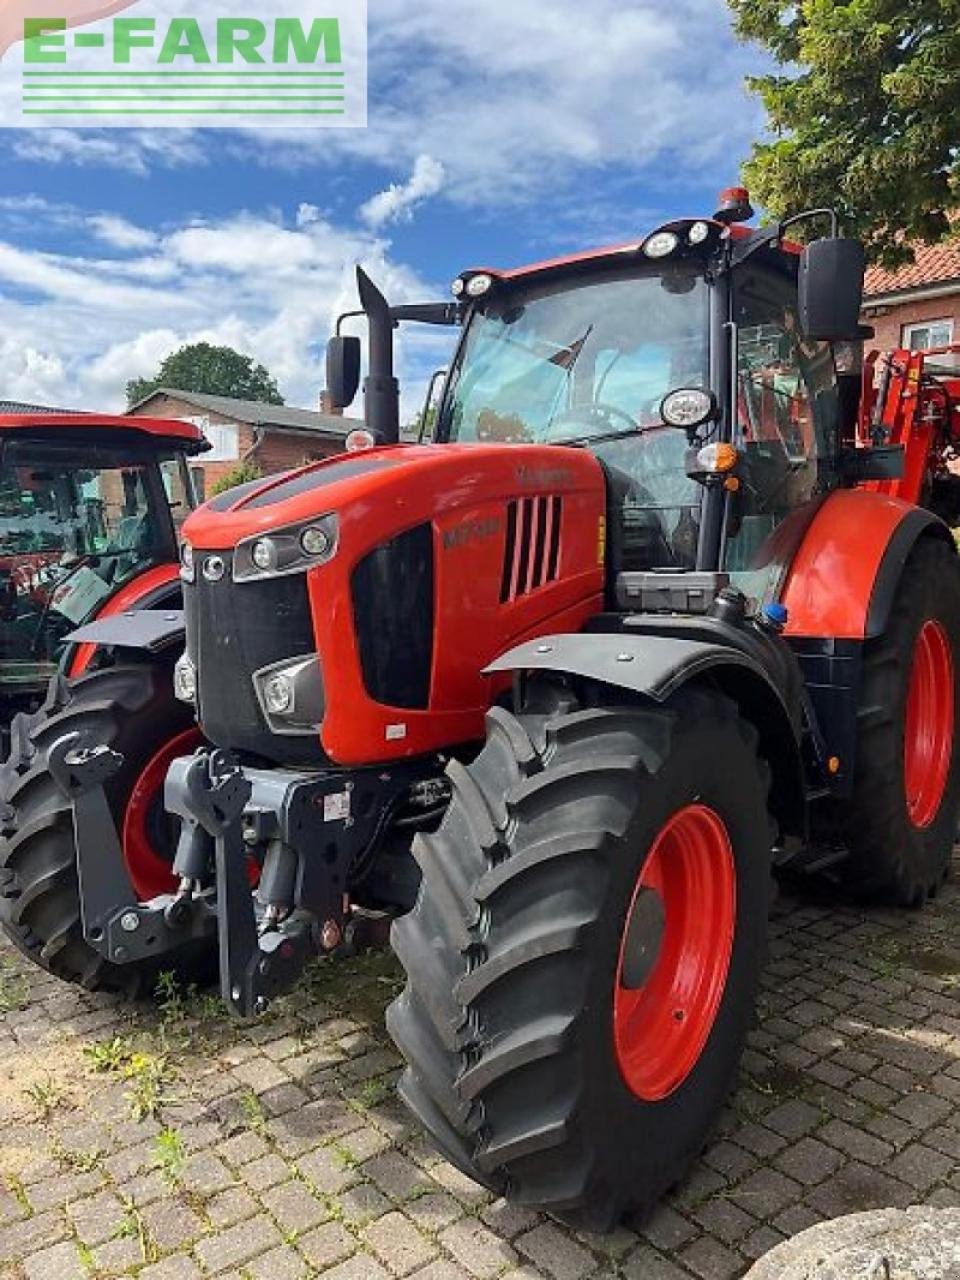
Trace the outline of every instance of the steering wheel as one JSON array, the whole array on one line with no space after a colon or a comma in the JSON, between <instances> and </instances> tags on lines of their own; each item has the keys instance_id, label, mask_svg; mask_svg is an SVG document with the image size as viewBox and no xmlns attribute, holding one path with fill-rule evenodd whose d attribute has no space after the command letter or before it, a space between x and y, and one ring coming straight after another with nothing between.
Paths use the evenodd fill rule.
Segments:
<instances>
[{"instance_id":1,"label":"steering wheel","mask_svg":"<svg viewBox=\"0 0 960 1280\"><path fill-rule=\"evenodd\" d=\"M578 433L578 438L582 436L588 438L593 435L603 435L611 430L611 421L616 418L625 423L629 430L640 432L642 428L639 422L624 410L614 405L603 402L595 402L590 404L569 409L560 414L551 421L542 440L546 442L564 443L562 439L558 440L556 436L556 428L564 423L573 422L587 429Z\"/></svg>"}]
</instances>

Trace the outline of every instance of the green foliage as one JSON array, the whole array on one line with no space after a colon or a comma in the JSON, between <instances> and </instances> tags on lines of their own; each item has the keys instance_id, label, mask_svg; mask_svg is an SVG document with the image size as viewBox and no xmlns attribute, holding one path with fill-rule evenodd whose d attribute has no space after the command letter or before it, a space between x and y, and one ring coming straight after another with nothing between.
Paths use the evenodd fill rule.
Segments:
<instances>
[{"instance_id":1,"label":"green foliage","mask_svg":"<svg viewBox=\"0 0 960 1280\"><path fill-rule=\"evenodd\" d=\"M27 981L24 975L3 956L0 960L0 1013L6 1013L25 1008L29 1000L29 990Z\"/></svg>"},{"instance_id":2,"label":"green foliage","mask_svg":"<svg viewBox=\"0 0 960 1280\"><path fill-rule=\"evenodd\" d=\"M277 405L284 403L275 381L263 365L227 346L215 346L205 342L184 345L162 361L154 378L135 378L126 384L127 404L132 406L160 387L252 400Z\"/></svg>"},{"instance_id":3,"label":"green foliage","mask_svg":"<svg viewBox=\"0 0 960 1280\"><path fill-rule=\"evenodd\" d=\"M937 242L951 233L947 212L956 205L960 188L960 0L798 0L729 0L739 35L762 44L780 66L778 72L749 78L748 84L762 99L774 139L756 143L743 175L752 192L769 212L779 217L806 207L832 205L838 209L846 233L861 235L873 256L890 265L909 259L911 250L901 241Z\"/></svg>"},{"instance_id":4,"label":"green foliage","mask_svg":"<svg viewBox=\"0 0 960 1280\"><path fill-rule=\"evenodd\" d=\"M177 1130L165 1127L154 1138L155 1166L169 1185L174 1186L178 1184L186 1158L186 1152L182 1138Z\"/></svg>"},{"instance_id":5,"label":"green foliage","mask_svg":"<svg viewBox=\"0 0 960 1280\"><path fill-rule=\"evenodd\" d=\"M219 479L210 487L209 496L214 496L238 485L262 478L262 473L259 467L251 461L247 460L240 463Z\"/></svg>"},{"instance_id":6,"label":"green foliage","mask_svg":"<svg viewBox=\"0 0 960 1280\"><path fill-rule=\"evenodd\" d=\"M138 1049L122 1037L115 1037L110 1040L85 1047L85 1053L95 1071L118 1075L131 1085L126 1095L133 1119L138 1122L148 1118L157 1118L162 1105L170 1100L168 1089L174 1075L167 1052L154 1053Z\"/></svg>"}]
</instances>

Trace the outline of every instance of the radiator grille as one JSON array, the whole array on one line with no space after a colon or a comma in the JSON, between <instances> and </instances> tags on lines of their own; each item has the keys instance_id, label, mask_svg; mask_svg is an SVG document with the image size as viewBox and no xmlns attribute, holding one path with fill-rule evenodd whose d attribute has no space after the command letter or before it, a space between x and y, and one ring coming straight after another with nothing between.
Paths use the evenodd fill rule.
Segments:
<instances>
[{"instance_id":1,"label":"radiator grille","mask_svg":"<svg viewBox=\"0 0 960 1280\"><path fill-rule=\"evenodd\" d=\"M516 599L557 578L559 565L563 498L552 495L515 499L508 504L506 537L500 596L502 604Z\"/></svg>"}]
</instances>

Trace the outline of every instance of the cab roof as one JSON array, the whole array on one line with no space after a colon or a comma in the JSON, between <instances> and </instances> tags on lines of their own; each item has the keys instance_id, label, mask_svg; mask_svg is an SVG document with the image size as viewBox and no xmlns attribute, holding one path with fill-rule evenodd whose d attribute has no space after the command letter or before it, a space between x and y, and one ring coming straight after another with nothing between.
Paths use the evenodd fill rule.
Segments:
<instances>
[{"instance_id":1,"label":"cab roof","mask_svg":"<svg viewBox=\"0 0 960 1280\"><path fill-rule=\"evenodd\" d=\"M0 434L21 430L35 434L49 432L68 431L99 433L112 431L143 436L157 443L167 443L192 454L204 452L211 447L199 427L183 420L148 417L136 415L108 415L92 413L42 412L0 413Z\"/></svg>"}]
</instances>

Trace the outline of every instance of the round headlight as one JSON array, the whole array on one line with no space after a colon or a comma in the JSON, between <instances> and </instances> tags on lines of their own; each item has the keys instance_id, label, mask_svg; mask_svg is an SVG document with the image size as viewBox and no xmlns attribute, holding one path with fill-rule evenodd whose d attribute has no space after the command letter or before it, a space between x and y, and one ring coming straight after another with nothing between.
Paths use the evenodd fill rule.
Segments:
<instances>
[{"instance_id":1,"label":"round headlight","mask_svg":"<svg viewBox=\"0 0 960 1280\"><path fill-rule=\"evenodd\" d=\"M320 526L309 526L302 531L299 539L301 547L305 554L316 557L326 555L330 549L330 538L326 531Z\"/></svg>"},{"instance_id":2,"label":"round headlight","mask_svg":"<svg viewBox=\"0 0 960 1280\"><path fill-rule=\"evenodd\" d=\"M270 539L262 538L253 543L251 550L251 559L256 567L265 571L270 569L273 565L274 559L273 554L274 548Z\"/></svg>"},{"instance_id":3,"label":"round headlight","mask_svg":"<svg viewBox=\"0 0 960 1280\"><path fill-rule=\"evenodd\" d=\"M293 704L293 687L288 677L282 674L274 674L265 681L263 688L263 695L265 707L271 714L282 715L290 711Z\"/></svg>"},{"instance_id":4,"label":"round headlight","mask_svg":"<svg viewBox=\"0 0 960 1280\"><path fill-rule=\"evenodd\" d=\"M688 232L688 242L692 245L696 245L700 244L708 238L710 230L709 224L703 221L698 221L693 223Z\"/></svg>"},{"instance_id":5,"label":"round headlight","mask_svg":"<svg viewBox=\"0 0 960 1280\"><path fill-rule=\"evenodd\" d=\"M470 277L466 284L466 291L469 296L476 298L482 296L488 292L492 286L493 280L489 274L485 273L480 273Z\"/></svg>"},{"instance_id":6,"label":"round headlight","mask_svg":"<svg viewBox=\"0 0 960 1280\"><path fill-rule=\"evenodd\" d=\"M181 544L180 555L180 559L183 569L188 573L194 573L194 552L192 547L189 543L185 542Z\"/></svg>"},{"instance_id":7,"label":"round headlight","mask_svg":"<svg viewBox=\"0 0 960 1280\"><path fill-rule=\"evenodd\" d=\"M649 258L658 259L668 256L676 249L679 242L676 233L669 231L661 231L653 234L646 240L643 246L643 254Z\"/></svg>"},{"instance_id":8,"label":"round headlight","mask_svg":"<svg viewBox=\"0 0 960 1280\"><path fill-rule=\"evenodd\" d=\"M465 282L463 278L458 276L451 284L451 292L455 298L459 298L464 293L465 287Z\"/></svg>"},{"instance_id":9,"label":"round headlight","mask_svg":"<svg viewBox=\"0 0 960 1280\"><path fill-rule=\"evenodd\" d=\"M715 412L715 402L711 392L697 388L680 388L668 393L661 402L660 409L661 418L667 425L688 430L699 426L711 419Z\"/></svg>"}]
</instances>

